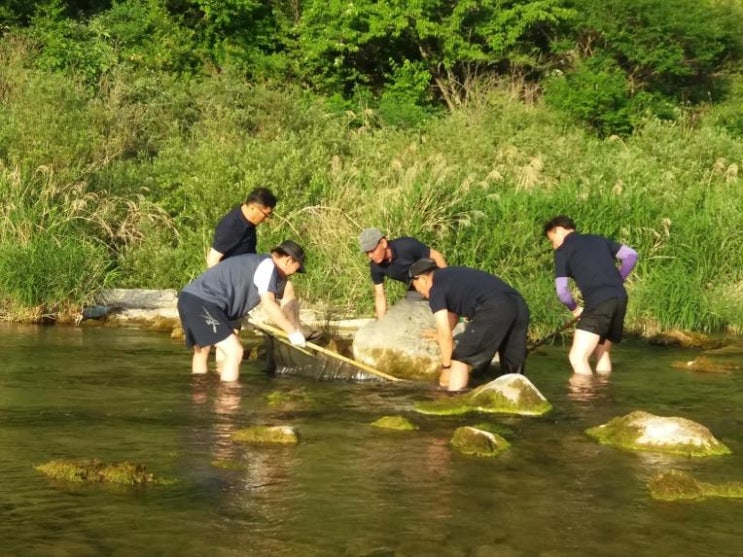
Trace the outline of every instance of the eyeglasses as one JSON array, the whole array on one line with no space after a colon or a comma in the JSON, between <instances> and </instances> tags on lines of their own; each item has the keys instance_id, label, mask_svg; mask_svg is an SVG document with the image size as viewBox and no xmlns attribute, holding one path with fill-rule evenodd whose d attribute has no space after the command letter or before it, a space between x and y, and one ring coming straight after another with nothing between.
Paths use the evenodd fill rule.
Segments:
<instances>
[{"instance_id":1,"label":"eyeglasses","mask_svg":"<svg viewBox=\"0 0 743 557\"><path fill-rule=\"evenodd\" d=\"M263 215L265 219L271 219L273 215L272 214L272 210L267 210L262 207L258 205L254 205Z\"/></svg>"}]
</instances>

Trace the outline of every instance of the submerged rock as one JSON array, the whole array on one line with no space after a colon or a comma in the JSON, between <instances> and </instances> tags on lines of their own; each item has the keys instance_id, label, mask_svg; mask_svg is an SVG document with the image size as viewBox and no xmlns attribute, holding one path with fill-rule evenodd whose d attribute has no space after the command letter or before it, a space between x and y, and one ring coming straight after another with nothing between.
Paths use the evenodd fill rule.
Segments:
<instances>
[{"instance_id":1,"label":"submerged rock","mask_svg":"<svg viewBox=\"0 0 743 557\"><path fill-rule=\"evenodd\" d=\"M675 361L671 364L672 368L689 370L702 373L730 373L741 368L737 365L730 362L721 362L704 356L700 356L690 361L685 362Z\"/></svg>"},{"instance_id":2,"label":"submerged rock","mask_svg":"<svg viewBox=\"0 0 743 557\"><path fill-rule=\"evenodd\" d=\"M698 481L687 473L675 470L655 475L648 483L648 488L652 497L659 500L669 501L688 500L700 500L712 497L743 498L743 482L732 482L721 484L712 484Z\"/></svg>"},{"instance_id":3,"label":"submerged rock","mask_svg":"<svg viewBox=\"0 0 743 557\"><path fill-rule=\"evenodd\" d=\"M296 444L299 440L295 428L291 426L253 426L251 427L239 430L233 433L231 437L234 441L246 443L261 444Z\"/></svg>"},{"instance_id":4,"label":"submerged rock","mask_svg":"<svg viewBox=\"0 0 743 557\"><path fill-rule=\"evenodd\" d=\"M705 350L719 348L723 343L721 340L710 337L701 333L677 330L673 330L655 334L647 339L650 344L665 346L679 346L683 348L697 348Z\"/></svg>"},{"instance_id":5,"label":"submerged rock","mask_svg":"<svg viewBox=\"0 0 743 557\"><path fill-rule=\"evenodd\" d=\"M152 473L147 472L143 465L127 462L107 464L97 459L79 459L77 460L54 460L36 467L36 469L53 479L77 483L97 483L136 486L157 483Z\"/></svg>"},{"instance_id":6,"label":"submerged rock","mask_svg":"<svg viewBox=\"0 0 743 557\"><path fill-rule=\"evenodd\" d=\"M283 410L294 410L308 405L312 402L312 398L304 389L300 388L289 391L273 391L266 396L269 406L279 408Z\"/></svg>"},{"instance_id":7,"label":"submerged rock","mask_svg":"<svg viewBox=\"0 0 743 557\"><path fill-rule=\"evenodd\" d=\"M731 454L730 449L716 439L706 427L687 419L678 417L661 417L642 411L635 411L625 416L612 419L606 424L585 430L587 434L602 444L632 450L650 450L689 456L710 456Z\"/></svg>"},{"instance_id":8,"label":"submerged rock","mask_svg":"<svg viewBox=\"0 0 743 557\"><path fill-rule=\"evenodd\" d=\"M423 402L415 404L415 410L424 414L447 415L465 414L470 412L503 413L526 415L541 415L550 411L552 407L547 400L526 377L520 374L506 374L470 392L444 399L428 402Z\"/></svg>"},{"instance_id":9,"label":"submerged rock","mask_svg":"<svg viewBox=\"0 0 743 557\"><path fill-rule=\"evenodd\" d=\"M420 429L407 418L400 416L385 416L370 424L375 427L403 431L410 431Z\"/></svg>"},{"instance_id":10,"label":"submerged rock","mask_svg":"<svg viewBox=\"0 0 743 557\"><path fill-rule=\"evenodd\" d=\"M504 438L497 434L470 426L464 426L456 429L449 443L461 453L466 455L483 456L496 456L508 449L510 445Z\"/></svg>"}]
</instances>

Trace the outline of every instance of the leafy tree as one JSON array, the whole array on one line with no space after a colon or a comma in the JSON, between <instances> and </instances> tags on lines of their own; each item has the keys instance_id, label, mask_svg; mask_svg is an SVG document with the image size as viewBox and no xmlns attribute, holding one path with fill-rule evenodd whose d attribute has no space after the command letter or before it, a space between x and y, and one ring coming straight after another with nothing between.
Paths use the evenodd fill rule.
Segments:
<instances>
[{"instance_id":1,"label":"leafy tree","mask_svg":"<svg viewBox=\"0 0 743 557\"><path fill-rule=\"evenodd\" d=\"M732 62L739 64L743 49L740 26L742 20L740 8L733 3L708 0L571 0L578 18L568 36L556 46L555 53L564 59L564 77L549 80L547 95L549 102L564 109L602 133L626 133L632 130L632 121L646 112L667 117L669 104L686 104L718 99L725 94L725 74Z\"/></svg>"},{"instance_id":2,"label":"leafy tree","mask_svg":"<svg viewBox=\"0 0 743 557\"><path fill-rule=\"evenodd\" d=\"M359 84L381 92L398 69L407 63L426 68L438 94L451 109L465 102L473 79L485 73L519 72L528 74L540 71L553 34L558 27L573 16L572 11L563 6L563 0L533 0L524 2L513 0L464 0L457 2L442 0L360 0L352 2L340 0L307 0L296 30L297 39L294 49L299 74L309 83L326 91L342 91L349 96Z\"/></svg>"}]
</instances>

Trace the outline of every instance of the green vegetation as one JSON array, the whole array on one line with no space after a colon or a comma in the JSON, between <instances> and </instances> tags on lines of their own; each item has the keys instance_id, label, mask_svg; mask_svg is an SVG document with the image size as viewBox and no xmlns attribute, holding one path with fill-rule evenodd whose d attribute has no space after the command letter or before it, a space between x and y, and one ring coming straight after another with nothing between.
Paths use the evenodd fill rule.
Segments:
<instances>
[{"instance_id":1,"label":"green vegetation","mask_svg":"<svg viewBox=\"0 0 743 557\"><path fill-rule=\"evenodd\" d=\"M541 337L569 317L554 295L550 247L541 236L541 223L559 212L572 215L582 230L611 236L636 248L642 257L630 281L629 328L635 331L677 328L710 332L743 330L743 253L735 238L743 223L743 201L739 194L743 161L742 15L740 1L564 0L433 2L300 2L119 0L108 3L48 0L41 2L6 2L0 15L0 318L37 320L79 310L104 286L178 288L204 269L204 257L217 219L259 183L279 194L278 217L261 228L259 247L264 250L290 236L309 249L308 273L297 280L301 295L338 313L371 314L372 298L365 258L357 252L356 237L362 227L377 225L391 235L412 234L442 251L450 262L494 271L522 291L532 310L532 335Z\"/></svg>"}]
</instances>

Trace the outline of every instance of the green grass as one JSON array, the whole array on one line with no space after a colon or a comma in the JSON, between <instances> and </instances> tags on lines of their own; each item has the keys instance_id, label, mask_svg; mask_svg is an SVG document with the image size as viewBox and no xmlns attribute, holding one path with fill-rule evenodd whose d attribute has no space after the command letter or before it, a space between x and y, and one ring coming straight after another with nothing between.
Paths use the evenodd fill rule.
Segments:
<instances>
[{"instance_id":1,"label":"green grass","mask_svg":"<svg viewBox=\"0 0 743 557\"><path fill-rule=\"evenodd\" d=\"M530 305L534 338L549 333L570 317L553 292L552 250L541 234L541 223L558 213L571 214L582 231L609 235L638 249L641 261L628 282L630 297L628 327L637 331L672 327L708 331L743 331L743 253L735 237L743 225L743 200L740 195L743 145L730 129L719 125L721 109L671 122L648 120L629 138L597 139L540 104L523 104L504 87L487 89L465 109L431 119L412 130L378 126L368 109L341 113L296 87L248 83L228 73L188 80L154 72L113 71L94 90L72 79L30 68L31 54L20 41L6 41L0 48L0 202L0 299L6 319L22 314L21 308L81 304L103 285L178 289L201 271L216 221L258 184L278 193L277 217L259 229L259 249L266 250L285 238L294 238L308 248L308 273L296 280L302 296L338 314L371 315L373 303L366 259L356 249L359 230L376 225L392 236L414 235L442 252L450 263L472 266L498 274L521 291ZM401 296L402 288L393 285L390 298Z\"/></svg>"}]
</instances>

